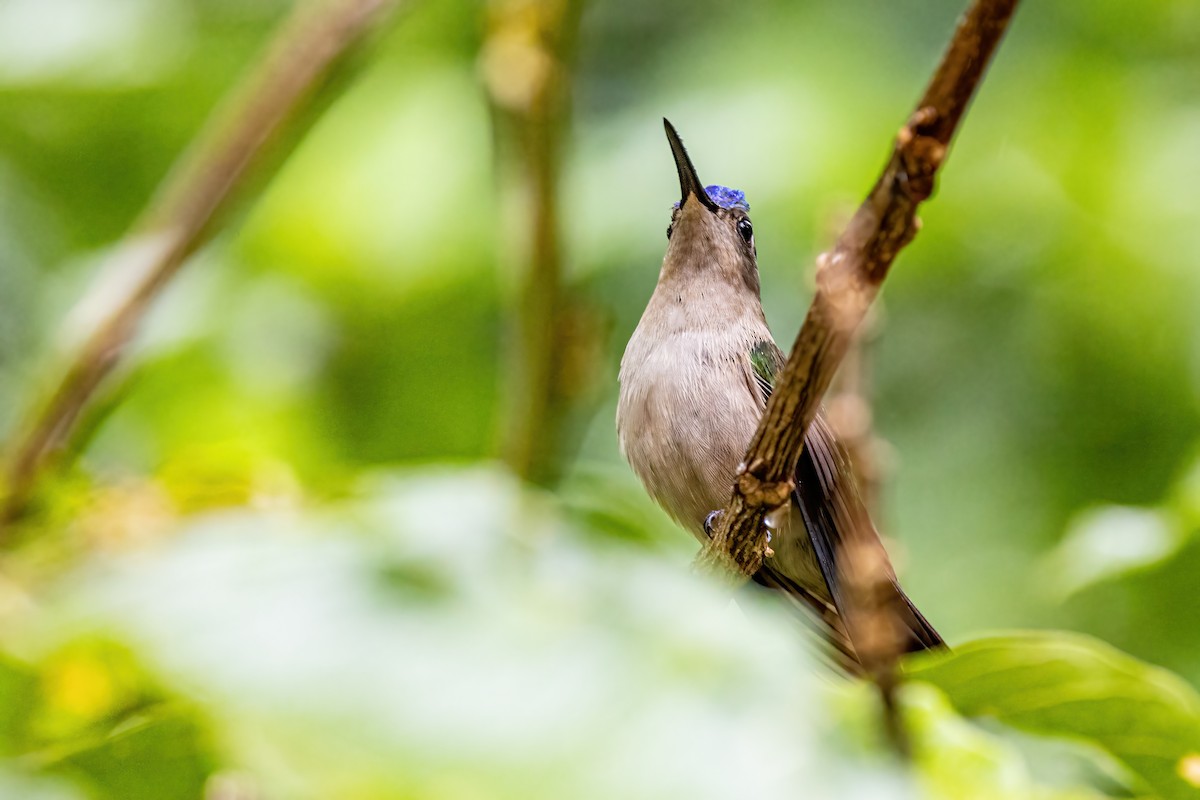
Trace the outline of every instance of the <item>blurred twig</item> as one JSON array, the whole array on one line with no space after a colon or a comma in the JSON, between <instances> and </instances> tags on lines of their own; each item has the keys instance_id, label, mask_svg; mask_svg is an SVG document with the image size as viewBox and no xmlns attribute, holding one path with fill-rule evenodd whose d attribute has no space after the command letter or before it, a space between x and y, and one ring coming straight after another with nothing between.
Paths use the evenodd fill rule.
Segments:
<instances>
[{"instance_id":1,"label":"blurred twig","mask_svg":"<svg viewBox=\"0 0 1200 800\"><path fill-rule=\"evenodd\" d=\"M874 340L878 338L881 326L879 310L880 306L876 303L869 311L853 339L849 349L835 377L826 400L826 417L838 440L845 448L854 472L862 498L872 517L877 519L880 509L880 497L887 467L887 443L879 438L874 431L871 395L871 361L869 351Z\"/></svg>"},{"instance_id":2,"label":"blurred twig","mask_svg":"<svg viewBox=\"0 0 1200 800\"><path fill-rule=\"evenodd\" d=\"M572 65L583 0L496 0L490 10L488 35L479 64L491 98L498 142L502 151L510 138L515 146L515 191L505 195L502 217L517 256L513 261L518 280L508 349L506 410L503 418L502 453L511 468L526 479L547 484L556 478L560 459L560 432L571 389L562 378L580 371L571 360L587 350L576 347L587 335L586 317L574 313L564 288L561 238L559 184L570 109Z\"/></svg>"},{"instance_id":3,"label":"blurred twig","mask_svg":"<svg viewBox=\"0 0 1200 800\"><path fill-rule=\"evenodd\" d=\"M18 428L10 449L0 522L0 532L23 512L50 457L67 443L81 413L118 362L152 304L190 256L209 239L254 168L261 165L270 145L311 121L299 113L310 106L318 88L398 4L400 0L319 0L301 3L277 33L259 63L225 101L176 164L80 304L82 308L102 305L99 321L66 356L66 365L43 402L33 408L26 424Z\"/></svg>"},{"instance_id":4,"label":"blurred twig","mask_svg":"<svg viewBox=\"0 0 1200 800\"><path fill-rule=\"evenodd\" d=\"M904 650L905 627L895 605L897 601L886 556L875 537L857 536L844 543L839 562L846 600L852 607L849 623L858 660L879 689L885 734L898 754L906 758L912 753L909 736L900 713L896 692L900 684L898 661ZM826 403L826 417L847 454L864 503L872 518L879 518L884 465L881 451L887 446L874 434L870 396L870 373L867 348L879 331L879 304L870 309L855 335L836 375Z\"/></svg>"},{"instance_id":5,"label":"blurred twig","mask_svg":"<svg viewBox=\"0 0 1200 800\"><path fill-rule=\"evenodd\" d=\"M1016 7L1018 0L974 0L961 21L917 107L897 136L887 166L832 248L818 259L816 294L739 471L726 512L698 559L699 568L743 582L762 566L767 541L763 521L776 487L792 484L808 429L843 357L899 250L911 241L920 226L915 211L933 192L935 175L943 163L951 140ZM850 530L839 556L839 573L846 587L848 625L859 659L879 685L885 704L885 719L901 752L907 747L895 710L895 665L900 653L899 620L894 610L886 557L877 541L863 531Z\"/></svg>"}]
</instances>

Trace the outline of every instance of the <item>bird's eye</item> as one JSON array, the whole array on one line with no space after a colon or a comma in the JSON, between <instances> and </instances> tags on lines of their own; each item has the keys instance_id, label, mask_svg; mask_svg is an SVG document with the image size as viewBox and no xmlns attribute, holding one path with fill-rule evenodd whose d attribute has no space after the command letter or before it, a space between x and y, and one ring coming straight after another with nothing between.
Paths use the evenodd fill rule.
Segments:
<instances>
[{"instance_id":1,"label":"bird's eye","mask_svg":"<svg viewBox=\"0 0 1200 800\"><path fill-rule=\"evenodd\" d=\"M737 224L737 229L740 235L746 243L749 243L753 237L753 228L751 222L745 218L741 218Z\"/></svg>"},{"instance_id":2,"label":"bird's eye","mask_svg":"<svg viewBox=\"0 0 1200 800\"><path fill-rule=\"evenodd\" d=\"M666 229L666 235L668 239L670 239L673 229L673 224L669 224Z\"/></svg>"}]
</instances>

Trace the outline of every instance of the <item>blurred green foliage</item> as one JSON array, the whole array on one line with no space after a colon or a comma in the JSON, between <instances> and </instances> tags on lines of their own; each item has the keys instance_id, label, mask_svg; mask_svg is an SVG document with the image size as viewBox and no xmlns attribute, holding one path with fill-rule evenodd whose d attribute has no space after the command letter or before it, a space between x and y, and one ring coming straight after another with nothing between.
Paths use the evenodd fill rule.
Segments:
<instances>
[{"instance_id":1,"label":"blurred green foliage","mask_svg":"<svg viewBox=\"0 0 1200 800\"><path fill-rule=\"evenodd\" d=\"M677 123L705 180L744 188L753 207L767 313L780 342L789 342L805 312L814 260L868 186L961 11L961 1L591 3L583 15L562 199L568 283L603 337L563 447L566 477L552 494L530 493L494 467L513 263L501 255L516 220L499 207L488 100L478 75L486 7L454 0L413 5L375 48L275 178L169 288L86 428L77 465L49 481L0 566L0 777L0 797L54 798L767 796L974 797L1184 796L1200 783L1200 729L1194 690L1146 662L1200 683L1200 536L1200 209L1200 6L1188 1L1029 3L1021 9L959 137L917 241L902 254L884 290L880 335L872 350L875 427L893 452L882 517L908 591L959 652L948 661L919 665L905 693L920 769L906 776L882 756L869 688L817 678L800 631L751 594L740 617L686 575L692 542L651 505L620 460L613 431L616 363L656 278L675 180L658 118ZM272 0L8 0L0 3L0 429L10 438L74 324L69 313L182 148L254 57L289 4ZM981 639L983 631L1020 627L1080 631Z\"/></svg>"}]
</instances>

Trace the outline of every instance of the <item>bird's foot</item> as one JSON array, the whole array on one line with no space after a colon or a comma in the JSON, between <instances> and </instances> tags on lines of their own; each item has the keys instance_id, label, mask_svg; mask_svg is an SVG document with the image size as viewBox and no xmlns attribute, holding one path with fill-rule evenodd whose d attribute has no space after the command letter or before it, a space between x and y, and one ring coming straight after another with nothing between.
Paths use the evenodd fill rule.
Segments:
<instances>
[{"instance_id":1,"label":"bird's foot","mask_svg":"<svg viewBox=\"0 0 1200 800\"><path fill-rule=\"evenodd\" d=\"M705 519L703 525L704 531L707 537L711 539L713 534L713 529L723 512L723 510L716 510L709 513ZM768 545L772 542L772 536L771 527L768 525L763 525L766 529L766 540Z\"/></svg>"}]
</instances>

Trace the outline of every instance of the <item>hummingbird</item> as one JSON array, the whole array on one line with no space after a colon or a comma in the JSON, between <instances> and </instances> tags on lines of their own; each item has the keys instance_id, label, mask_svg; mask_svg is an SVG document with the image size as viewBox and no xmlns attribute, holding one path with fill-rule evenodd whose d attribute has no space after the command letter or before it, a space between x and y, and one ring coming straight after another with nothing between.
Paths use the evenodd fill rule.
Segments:
<instances>
[{"instance_id":1,"label":"hummingbird","mask_svg":"<svg viewBox=\"0 0 1200 800\"><path fill-rule=\"evenodd\" d=\"M754 230L744 192L718 185L704 187L676 129L663 119L682 191L667 228L668 245L655 289L622 357L619 374L620 391L616 419L620 449L649 494L676 521L706 543L717 515L729 499L738 469L786 358L771 336L763 311ZM943 647L943 640L899 586L862 499L846 453L820 410L806 435L790 501L768 530L770 554L753 580L784 595L817 622L848 668L862 667L847 621L846 593L838 562L849 535L867 536L883 558L890 604L903 624L903 649L909 651Z\"/></svg>"}]
</instances>

